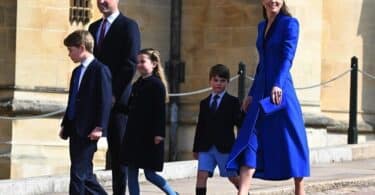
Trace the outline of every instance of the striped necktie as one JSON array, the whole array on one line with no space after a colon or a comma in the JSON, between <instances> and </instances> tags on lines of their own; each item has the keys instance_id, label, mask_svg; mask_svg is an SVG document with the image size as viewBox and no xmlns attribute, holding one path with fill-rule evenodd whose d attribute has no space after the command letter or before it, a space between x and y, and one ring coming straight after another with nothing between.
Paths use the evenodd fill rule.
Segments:
<instances>
[{"instance_id":1,"label":"striped necktie","mask_svg":"<svg viewBox=\"0 0 375 195\"><path fill-rule=\"evenodd\" d=\"M218 105L218 99L221 97L219 95L215 95L212 103L211 104L210 109L212 112L216 112Z\"/></svg>"}]
</instances>

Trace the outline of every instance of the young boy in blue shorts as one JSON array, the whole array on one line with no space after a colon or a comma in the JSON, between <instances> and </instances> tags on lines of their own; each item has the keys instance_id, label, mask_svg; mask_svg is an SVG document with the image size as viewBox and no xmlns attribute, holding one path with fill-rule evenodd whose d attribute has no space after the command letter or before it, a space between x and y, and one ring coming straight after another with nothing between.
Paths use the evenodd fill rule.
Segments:
<instances>
[{"instance_id":1,"label":"young boy in blue shorts","mask_svg":"<svg viewBox=\"0 0 375 195\"><path fill-rule=\"evenodd\" d=\"M193 150L194 154L194 158L198 160L198 170L196 188L196 195L205 195L207 190L207 178L212 177L216 167L218 167L220 172L220 177L227 177L235 186L237 189L239 182L239 178L236 172L231 172L226 170L226 165L227 159L235 139L234 127L240 128L241 120L241 115L239 99L227 93L226 89L230 79L230 74L229 70L225 65L217 64L211 68L209 75L209 82L212 89L211 94L200 102L200 110L196 130Z\"/></svg>"}]
</instances>

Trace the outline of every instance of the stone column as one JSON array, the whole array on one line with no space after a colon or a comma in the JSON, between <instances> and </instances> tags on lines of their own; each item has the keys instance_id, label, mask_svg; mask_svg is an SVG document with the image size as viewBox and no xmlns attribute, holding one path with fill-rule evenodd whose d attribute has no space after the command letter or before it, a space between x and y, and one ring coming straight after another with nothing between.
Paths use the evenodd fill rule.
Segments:
<instances>
[{"instance_id":1,"label":"stone column","mask_svg":"<svg viewBox=\"0 0 375 195\"><path fill-rule=\"evenodd\" d=\"M327 79L350 68L350 58L356 55L359 59L359 68L373 74L375 73L374 55L373 55L375 39L375 27L373 24L375 2L370 0L332 0L330 1L324 1L323 8L324 12L323 45L323 52L322 76L323 80ZM328 85L322 89L322 110L329 115L342 120L348 120L350 77L349 75L333 83ZM359 122L366 122L374 124L375 105L373 99L375 92L374 86L375 81L370 79L359 74L359 95L358 100Z\"/></svg>"},{"instance_id":2,"label":"stone column","mask_svg":"<svg viewBox=\"0 0 375 195\"><path fill-rule=\"evenodd\" d=\"M2 107L8 107L7 103L13 98L13 91L7 89L13 85L15 81L15 70L14 63L15 65L16 45L16 25L17 5L17 1L11 0L4 0L0 2L0 69L0 99L2 103ZM0 178L9 178L10 174L11 174L10 169L11 160L10 159L9 154L12 148L10 144L6 144L12 140L11 121L0 120ZM0 113L4 113L5 109L0 109Z\"/></svg>"},{"instance_id":3,"label":"stone column","mask_svg":"<svg viewBox=\"0 0 375 195\"><path fill-rule=\"evenodd\" d=\"M322 82L321 81L322 48L323 9L323 0L311 0L307 1L293 0L286 1L292 15L298 19L300 24L300 34L299 43L292 70L295 87L303 87ZM300 101L305 112L320 112L320 87L306 90L296 90Z\"/></svg>"}]
</instances>

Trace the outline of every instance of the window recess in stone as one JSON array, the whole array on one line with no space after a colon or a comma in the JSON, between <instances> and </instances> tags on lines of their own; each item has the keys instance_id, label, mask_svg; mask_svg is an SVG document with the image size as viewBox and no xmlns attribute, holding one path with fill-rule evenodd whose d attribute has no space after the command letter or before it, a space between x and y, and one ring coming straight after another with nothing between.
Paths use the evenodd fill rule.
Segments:
<instances>
[{"instance_id":1,"label":"window recess in stone","mask_svg":"<svg viewBox=\"0 0 375 195\"><path fill-rule=\"evenodd\" d=\"M70 17L69 19L71 24L75 23L77 24L81 23L85 25L89 23L89 22L92 17L92 0L70 0Z\"/></svg>"}]
</instances>

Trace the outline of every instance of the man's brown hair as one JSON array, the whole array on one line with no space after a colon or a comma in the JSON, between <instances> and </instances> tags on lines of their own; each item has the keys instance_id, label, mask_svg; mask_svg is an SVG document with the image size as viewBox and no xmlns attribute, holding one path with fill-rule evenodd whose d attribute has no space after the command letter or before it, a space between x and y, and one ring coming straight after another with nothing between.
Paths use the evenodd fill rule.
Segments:
<instances>
[{"instance_id":1,"label":"man's brown hair","mask_svg":"<svg viewBox=\"0 0 375 195\"><path fill-rule=\"evenodd\" d=\"M211 79L216 76L226 79L229 83L230 77L230 72L229 67L228 69L225 65L221 64L218 64L211 67L209 75L209 79Z\"/></svg>"},{"instance_id":2,"label":"man's brown hair","mask_svg":"<svg viewBox=\"0 0 375 195\"><path fill-rule=\"evenodd\" d=\"M88 52L93 53L94 45L94 39L88 30L76 30L67 36L64 40L64 45L67 47L80 47L82 44Z\"/></svg>"}]
</instances>

